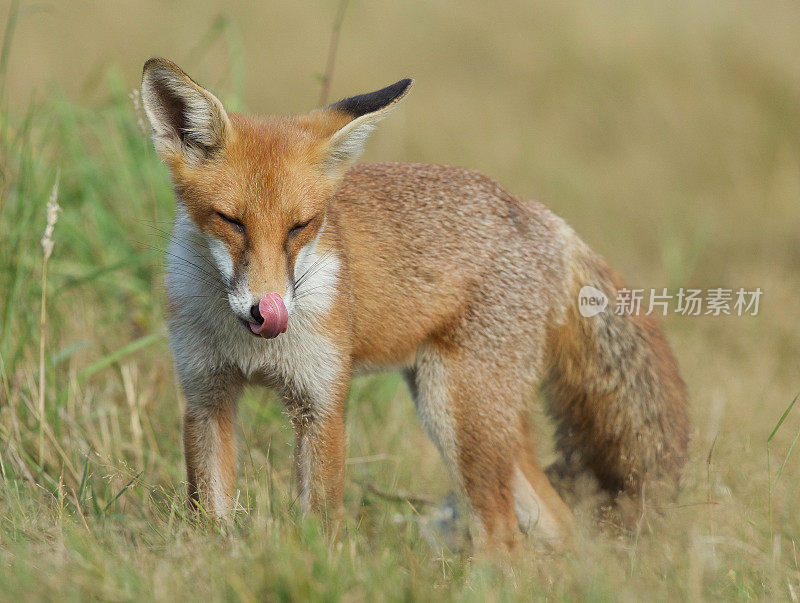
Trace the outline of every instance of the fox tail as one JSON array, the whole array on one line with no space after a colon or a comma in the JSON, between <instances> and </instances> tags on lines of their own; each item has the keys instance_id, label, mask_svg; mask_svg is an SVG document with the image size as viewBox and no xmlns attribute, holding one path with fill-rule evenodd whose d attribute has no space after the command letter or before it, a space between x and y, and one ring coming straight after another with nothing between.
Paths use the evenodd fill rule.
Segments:
<instances>
[{"instance_id":1,"label":"fox tail","mask_svg":"<svg viewBox=\"0 0 800 603\"><path fill-rule=\"evenodd\" d=\"M543 380L543 388L550 412L557 422L557 443L568 466L591 470L603 488L613 492L639 493L644 483L652 480L677 482L686 457L688 442L687 391L670 348L654 316L616 313L614 300L622 284L621 277L574 235L567 261L570 270L569 295L563 319L548 331L548 363ZM605 295L608 301L604 310L587 317L580 310L579 293L584 286L590 286Z\"/></svg>"}]
</instances>

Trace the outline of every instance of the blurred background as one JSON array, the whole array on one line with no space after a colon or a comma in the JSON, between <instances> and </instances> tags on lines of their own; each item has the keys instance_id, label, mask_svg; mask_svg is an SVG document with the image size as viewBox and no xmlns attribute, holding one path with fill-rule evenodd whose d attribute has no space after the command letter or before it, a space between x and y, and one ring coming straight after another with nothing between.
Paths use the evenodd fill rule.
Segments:
<instances>
[{"instance_id":1,"label":"blurred background","mask_svg":"<svg viewBox=\"0 0 800 603\"><path fill-rule=\"evenodd\" d=\"M385 125L364 158L462 164L488 173L517 194L544 201L565 216L615 263L658 285L691 276L725 279L732 260L795 262L798 215L797 133L800 129L798 40L799 13L791 3L679 2L659 7L619 2L536 3L370 2L350 1L342 27L329 101L379 87L409 74L418 80L412 103ZM249 3L181 2L98 2L75 0L68 3L20 2L4 86L11 107L24 108L33 100L43 100L53 90L88 107L108 100L110 73L125 87L136 88L143 61L150 56L170 57L204 85L218 92L234 109L263 114L303 112L317 105L338 2ZM616 228L591 228L600 220L610 220ZM633 250L617 243L641 237Z\"/></svg>"},{"instance_id":2,"label":"blurred background","mask_svg":"<svg viewBox=\"0 0 800 603\"><path fill-rule=\"evenodd\" d=\"M144 61L151 56L169 57L234 110L265 114L305 112L317 106L340 2L87 1L0 2L5 32L0 63L0 401L0 448L6 503L0 497L0 559L15 569L14 582L0 576L5 592L55 593L63 574L22 568L55 542L65 550L88 546L83 565L67 554L47 559L97 596L144 593L160 578L174 581L157 598L180 592L262 595L281 585L290 596L380 594L379 580L411 596L431 597L430 584L451 596L505 592L515 595L795 598L798 591L796 487L800 462L791 452L800 426L800 407L781 417L800 389L800 5L793 2L574 2L438 0L427 2L348 1L341 26L328 102L413 76L417 84L408 99L372 136L363 160L418 161L462 165L488 174L514 194L546 203L637 288L762 288L759 316L667 316L665 328L690 389L693 425L692 454L678 502L647 514L648 541L593 536L574 559L530 561L537 568L512 585L491 573L477 577L455 553L432 553L418 543L414 512L370 490L414 492L438 500L450 489L440 462L419 426L407 393L395 374L355 380L349 410L348 513L359 521L352 537L352 558L318 545L327 569L297 573L312 540L291 513L291 433L278 405L264 392L248 391L242 404L240 439L242 505L248 526L239 556L215 568L184 566L192 551L214 546L185 535L181 513L180 400L164 335L162 254L174 207L166 171L152 150L135 94ZM39 243L57 170L60 212L46 273ZM102 564L129 559L131 540L164 546L171 561L161 565L148 547L123 571ZM533 411L545 462L553 460L548 419L537 403ZM276 555L286 560L265 574L246 572ZM594 515L571 499L590 534Z\"/></svg>"}]
</instances>

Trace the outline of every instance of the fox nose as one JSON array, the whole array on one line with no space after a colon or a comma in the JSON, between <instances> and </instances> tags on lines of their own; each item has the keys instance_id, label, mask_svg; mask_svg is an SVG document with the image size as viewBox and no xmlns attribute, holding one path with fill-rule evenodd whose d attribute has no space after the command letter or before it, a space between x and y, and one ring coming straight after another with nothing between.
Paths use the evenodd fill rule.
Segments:
<instances>
[{"instance_id":1,"label":"fox nose","mask_svg":"<svg viewBox=\"0 0 800 603\"><path fill-rule=\"evenodd\" d=\"M288 312L282 299L278 293L269 293L260 298L258 305L251 306L251 316L255 319L257 324L252 323L249 325L252 332L265 338L273 338L286 331L288 324Z\"/></svg>"}]
</instances>

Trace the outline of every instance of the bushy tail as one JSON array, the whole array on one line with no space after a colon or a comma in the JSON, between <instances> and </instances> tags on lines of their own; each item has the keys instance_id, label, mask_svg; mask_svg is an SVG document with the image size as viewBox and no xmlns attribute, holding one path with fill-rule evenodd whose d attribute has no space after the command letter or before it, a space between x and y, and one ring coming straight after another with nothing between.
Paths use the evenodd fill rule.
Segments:
<instances>
[{"instance_id":1,"label":"bushy tail","mask_svg":"<svg viewBox=\"0 0 800 603\"><path fill-rule=\"evenodd\" d=\"M686 456L688 442L687 391L672 353L659 325L652 315L615 315L615 297L622 284L618 275L575 236L568 260L571 276L565 316L549 332L547 361L549 365L543 379L543 388L552 414L558 423L557 440L568 466L591 469L604 489L638 494L646 481L677 481ZM608 307L594 316L586 317L579 311L578 298L580 289L586 285L599 289L608 297Z\"/></svg>"}]
</instances>

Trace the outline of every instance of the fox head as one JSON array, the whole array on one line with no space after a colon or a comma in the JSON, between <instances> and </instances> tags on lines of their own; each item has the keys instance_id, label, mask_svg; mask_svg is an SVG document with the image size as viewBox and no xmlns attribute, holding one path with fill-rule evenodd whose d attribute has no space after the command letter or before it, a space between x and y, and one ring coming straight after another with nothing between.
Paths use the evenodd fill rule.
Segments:
<instances>
[{"instance_id":1,"label":"fox head","mask_svg":"<svg viewBox=\"0 0 800 603\"><path fill-rule=\"evenodd\" d=\"M348 167L357 159L372 128L408 93L413 81L407 78L378 91L351 97L301 116L257 119L226 112L221 102L168 60L153 57L144 64L141 91L142 103L151 125L154 148L169 168L179 206L198 230L218 271L232 311L252 333L271 338L286 330L298 281L302 278L301 261L315 245L325 227L327 206Z\"/></svg>"}]
</instances>

